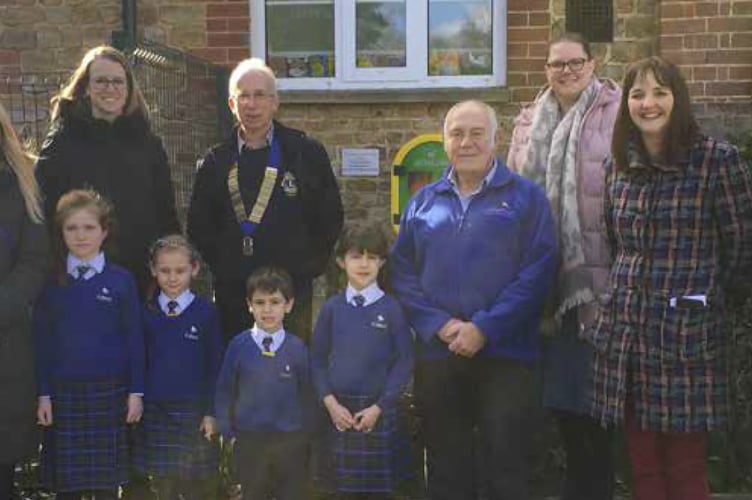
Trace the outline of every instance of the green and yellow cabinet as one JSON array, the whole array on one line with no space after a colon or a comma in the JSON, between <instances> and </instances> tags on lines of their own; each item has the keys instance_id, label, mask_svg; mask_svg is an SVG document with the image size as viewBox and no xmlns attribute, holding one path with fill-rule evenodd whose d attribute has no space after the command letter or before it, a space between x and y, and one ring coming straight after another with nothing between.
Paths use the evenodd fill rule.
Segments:
<instances>
[{"instance_id":1,"label":"green and yellow cabinet","mask_svg":"<svg viewBox=\"0 0 752 500\"><path fill-rule=\"evenodd\" d=\"M396 231L398 228L400 218L411 196L419 189L425 185L437 179L448 165L448 160L442 144L442 134L424 134L416 137L403 145L396 154L392 167L391 192L391 206L392 220Z\"/></svg>"}]
</instances>

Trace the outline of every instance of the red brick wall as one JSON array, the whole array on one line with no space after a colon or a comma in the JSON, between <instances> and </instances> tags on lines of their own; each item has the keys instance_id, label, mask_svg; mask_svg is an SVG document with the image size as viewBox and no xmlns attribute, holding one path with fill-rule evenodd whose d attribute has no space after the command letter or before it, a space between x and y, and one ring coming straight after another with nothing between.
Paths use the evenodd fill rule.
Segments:
<instances>
[{"instance_id":1,"label":"red brick wall","mask_svg":"<svg viewBox=\"0 0 752 500\"><path fill-rule=\"evenodd\" d=\"M749 115L752 110L752 1L746 0L690 1L662 0L660 7L660 32L659 43L661 54L679 64L688 82L693 99L701 114L712 117L716 116L725 120L746 115L746 122L749 127Z\"/></svg>"}]
</instances>

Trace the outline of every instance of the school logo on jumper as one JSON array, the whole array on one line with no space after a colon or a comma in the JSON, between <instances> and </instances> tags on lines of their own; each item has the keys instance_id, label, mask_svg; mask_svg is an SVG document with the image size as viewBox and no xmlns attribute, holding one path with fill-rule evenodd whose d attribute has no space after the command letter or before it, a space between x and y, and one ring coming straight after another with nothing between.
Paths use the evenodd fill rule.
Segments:
<instances>
[{"instance_id":1,"label":"school logo on jumper","mask_svg":"<svg viewBox=\"0 0 752 500\"><path fill-rule=\"evenodd\" d=\"M293 375L289 364L284 365L284 369L280 374L280 378L292 378Z\"/></svg>"},{"instance_id":2,"label":"school logo on jumper","mask_svg":"<svg viewBox=\"0 0 752 500\"><path fill-rule=\"evenodd\" d=\"M378 314L375 319L371 322L371 326L378 329L382 331L385 331L388 327L388 325L386 319L382 314Z\"/></svg>"},{"instance_id":3,"label":"school logo on jumper","mask_svg":"<svg viewBox=\"0 0 752 500\"><path fill-rule=\"evenodd\" d=\"M199 339L199 331L195 326L191 326L189 330L184 333L183 336L184 338L189 340L196 341Z\"/></svg>"},{"instance_id":4,"label":"school logo on jumper","mask_svg":"<svg viewBox=\"0 0 752 500\"><path fill-rule=\"evenodd\" d=\"M283 191L288 197L293 197L297 196L298 192L297 180L292 172L288 171L284 175L281 184Z\"/></svg>"},{"instance_id":5,"label":"school logo on jumper","mask_svg":"<svg viewBox=\"0 0 752 500\"><path fill-rule=\"evenodd\" d=\"M113 298L110 291L107 287L102 287L102 289L97 293L96 298L98 300L104 302L112 302Z\"/></svg>"}]
</instances>

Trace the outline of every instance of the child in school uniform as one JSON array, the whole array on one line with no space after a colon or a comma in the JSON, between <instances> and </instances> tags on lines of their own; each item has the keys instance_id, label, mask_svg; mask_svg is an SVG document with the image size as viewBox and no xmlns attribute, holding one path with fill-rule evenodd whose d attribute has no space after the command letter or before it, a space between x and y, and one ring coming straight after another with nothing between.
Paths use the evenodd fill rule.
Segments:
<instances>
[{"instance_id":1,"label":"child in school uniform","mask_svg":"<svg viewBox=\"0 0 752 500\"><path fill-rule=\"evenodd\" d=\"M248 279L246 285L247 304L254 319L254 326L236 335L227 348L218 379L215 400L217 426L226 441L234 441L234 462L236 478L240 482L243 500L266 500L269 494L277 500L302 500L308 497L306 468L308 451L306 420L307 395L310 391L308 354L306 346L296 335L286 332L283 326L283 318L292 310L294 293L291 276L283 270L269 267L255 270Z\"/></svg>"},{"instance_id":2,"label":"child in school uniform","mask_svg":"<svg viewBox=\"0 0 752 500\"><path fill-rule=\"evenodd\" d=\"M141 418L144 386L144 348L138 294L134 278L128 271L109 262L101 249L113 230L112 206L94 191L74 190L61 197L57 205L54 222L57 239L57 271L40 298L34 311L34 329L37 359L39 401L37 415L40 424L45 427L42 449L43 484L57 493L57 500L78 500L85 494L100 500L117 498L119 488L128 478L129 456L126 424L136 422Z\"/></svg>"},{"instance_id":3,"label":"child in school uniform","mask_svg":"<svg viewBox=\"0 0 752 500\"><path fill-rule=\"evenodd\" d=\"M179 493L186 500L204 500L211 496L209 479L216 475L218 464L218 444L214 436L216 432L216 422L214 416L214 390L222 354L222 346L218 311L212 303L194 294L190 288L192 279L196 277L200 268L198 254L185 237L175 234L158 239L150 248L150 268L159 288L143 308L143 320L146 349L146 376L143 419L141 424L140 467L153 478L152 485L160 500L177 500Z\"/></svg>"},{"instance_id":4,"label":"child in school uniform","mask_svg":"<svg viewBox=\"0 0 752 500\"><path fill-rule=\"evenodd\" d=\"M413 373L413 341L410 329L399 303L380 288L378 277L389 251L389 237L381 226L352 226L345 227L337 247L337 263L345 272L348 282L346 289L326 302L320 311L313 335L311 351L312 374L318 397L327 410L330 420L328 446L335 477L335 484L341 498L390 498L396 482L410 474L405 468L407 451L405 437L399 435L398 401Z\"/></svg>"}]
</instances>

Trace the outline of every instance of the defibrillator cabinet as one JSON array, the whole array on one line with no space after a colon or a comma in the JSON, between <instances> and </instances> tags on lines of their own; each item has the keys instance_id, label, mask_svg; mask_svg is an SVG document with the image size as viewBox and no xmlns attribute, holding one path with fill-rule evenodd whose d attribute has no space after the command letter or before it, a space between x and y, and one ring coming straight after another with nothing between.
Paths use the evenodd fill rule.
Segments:
<instances>
[{"instance_id":1,"label":"defibrillator cabinet","mask_svg":"<svg viewBox=\"0 0 752 500\"><path fill-rule=\"evenodd\" d=\"M396 154L392 167L391 190L391 212L395 231L398 229L400 218L411 196L419 189L425 185L439 178L448 165L448 160L443 147L442 134L426 134L416 137L403 145Z\"/></svg>"}]
</instances>

